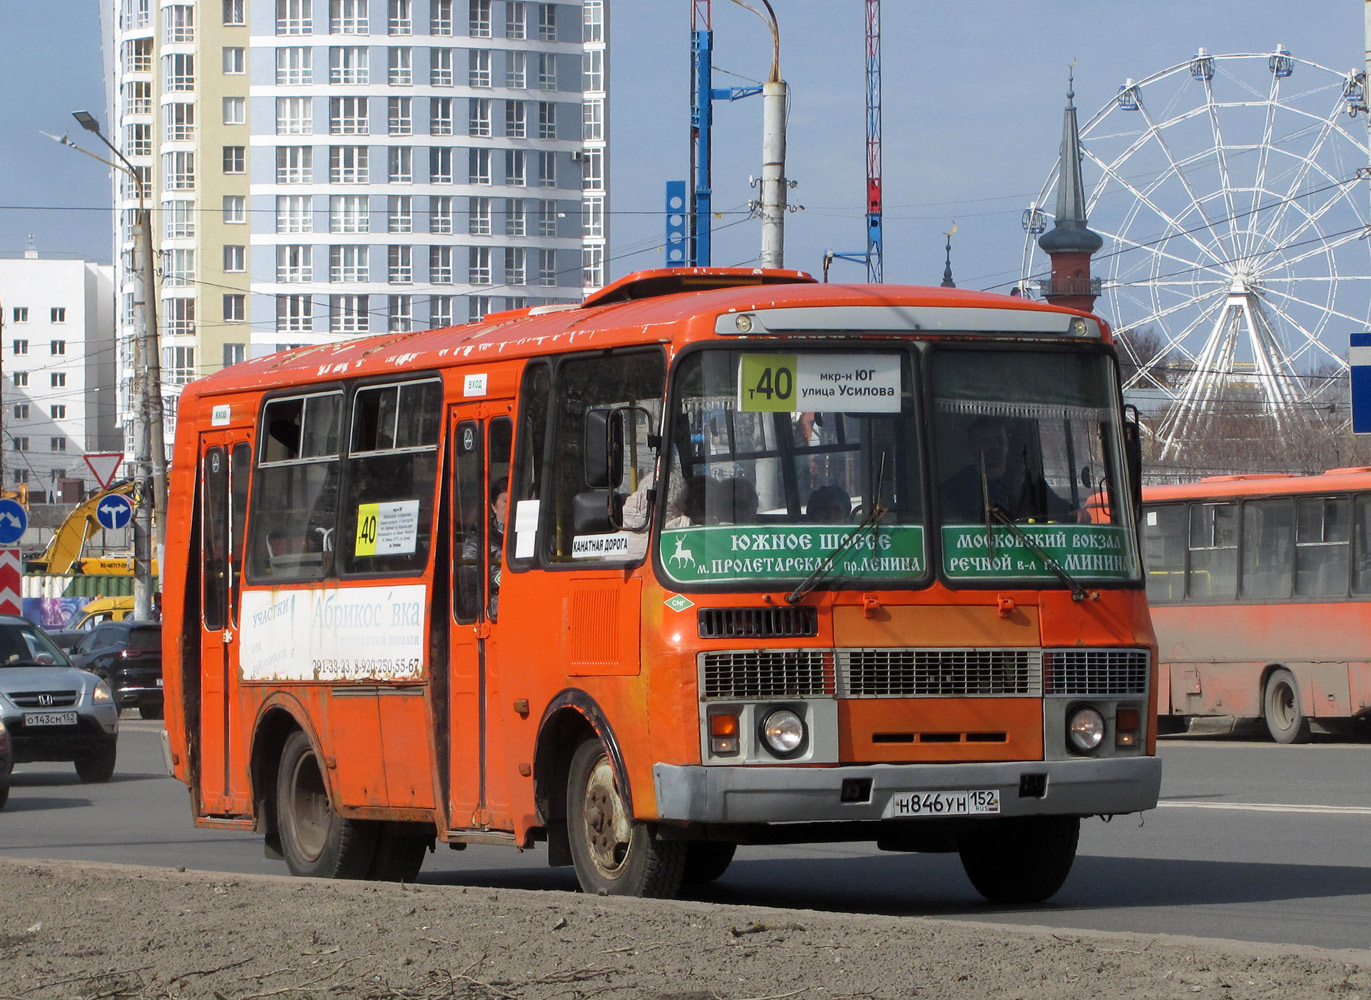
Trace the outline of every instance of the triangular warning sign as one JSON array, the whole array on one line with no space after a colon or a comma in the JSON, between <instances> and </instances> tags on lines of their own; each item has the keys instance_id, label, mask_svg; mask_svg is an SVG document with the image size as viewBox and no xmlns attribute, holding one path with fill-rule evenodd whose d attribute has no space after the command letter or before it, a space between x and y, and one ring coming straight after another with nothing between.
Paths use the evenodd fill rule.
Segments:
<instances>
[{"instance_id":1,"label":"triangular warning sign","mask_svg":"<svg viewBox=\"0 0 1371 1000\"><path fill-rule=\"evenodd\" d=\"M124 453L89 453L84 456L84 460L102 489L107 489L117 473L124 459Z\"/></svg>"}]
</instances>

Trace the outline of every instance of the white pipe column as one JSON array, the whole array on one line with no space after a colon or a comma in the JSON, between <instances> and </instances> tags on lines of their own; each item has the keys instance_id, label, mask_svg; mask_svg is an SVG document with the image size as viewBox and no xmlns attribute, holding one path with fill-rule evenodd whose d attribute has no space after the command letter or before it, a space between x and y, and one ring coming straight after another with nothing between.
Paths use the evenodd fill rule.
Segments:
<instances>
[{"instance_id":1,"label":"white pipe column","mask_svg":"<svg viewBox=\"0 0 1371 1000\"><path fill-rule=\"evenodd\" d=\"M784 216L786 211L786 190L785 169L787 84L782 80L775 78L763 85L763 160L760 208L762 223L761 266L769 268L783 267Z\"/></svg>"}]
</instances>

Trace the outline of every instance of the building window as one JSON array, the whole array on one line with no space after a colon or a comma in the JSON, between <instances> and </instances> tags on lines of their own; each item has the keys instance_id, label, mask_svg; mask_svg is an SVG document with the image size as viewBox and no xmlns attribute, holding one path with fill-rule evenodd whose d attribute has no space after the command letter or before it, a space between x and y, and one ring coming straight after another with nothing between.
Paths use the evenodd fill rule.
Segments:
<instances>
[{"instance_id":1,"label":"building window","mask_svg":"<svg viewBox=\"0 0 1371 1000\"><path fill-rule=\"evenodd\" d=\"M433 284L452 284L454 280L453 267L453 248L449 246L435 246L429 248L429 281Z\"/></svg>"},{"instance_id":2,"label":"building window","mask_svg":"<svg viewBox=\"0 0 1371 1000\"><path fill-rule=\"evenodd\" d=\"M194 8L188 3L176 3L163 7L163 43L189 43L194 41Z\"/></svg>"},{"instance_id":3,"label":"building window","mask_svg":"<svg viewBox=\"0 0 1371 1000\"><path fill-rule=\"evenodd\" d=\"M128 155L135 156L150 156L152 152L152 126L148 124L135 124L125 127L125 149Z\"/></svg>"},{"instance_id":4,"label":"building window","mask_svg":"<svg viewBox=\"0 0 1371 1000\"><path fill-rule=\"evenodd\" d=\"M164 231L166 239L187 239L194 238L196 230L195 223L195 203L187 200L163 201L161 208L164 221Z\"/></svg>"},{"instance_id":5,"label":"building window","mask_svg":"<svg viewBox=\"0 0 1371 1000\"><path fill-rule=\"evenodd\" d=\"M409 233L413 231L413 221L412 196L408 195L397 196L393 195L387 198L387 232L392 233Z\"/></svg>"},{"instance_id":6,"label":"building window","mask_svg":"<svg viewBox=\"0 0 1371 1000\"><path fill-rule=\"evenodd\" d=\"M551 2L538 3L539 17L538 35L541 41L557 41L556 16L556 5Z\"/></svg>"},{"instance_id":7,"label":"building window","mask_svg":"<svg viewBox=\"0 0 1371 1000\"><path fill-rule=\"evenodd\" d=\"M468 82L471 87L488 88L492 86L491 62L491 50L479 49L469 50L469 78Z\"/></svg>"},{"instance_id":8,"label":"building window","mask_svg":"<svg viewBox=\"0 0 1371 1000\"><path fill-rule=\"evenodd\" d=\"M295 35L310 34L312 30L312 0L276 0L276 35Z\"/></svg>"},{"instance_id":9,"label":"building window","mask_svg":"<svg viewBox=\"0 0 1371 1000\"><path fill-rule=\"evenodd\" d=\"M246 268L246 247L242 245L223 245L223 270L227 273L244 272Z\"/></svg>"},{"instance_id":10,"label":"building window","mask_svg":"<svg viewBox=\"0 0 1371 1000\"><path fill-rule=\"evenodd\" d=\"M524 150L505 150L505 184L513 186L526 186L527 182L526 167L526 154Z\"/></svg>"},{"instance_id":11,"label":"building window","mask_svg":"<svg viewBox=\"0 0 1371 1000\"><path fill-rule=\"evenodd\" d=\"M540 53L539 58L539 89L543 91L554 91L558 90L557 81L557 66L555 54L547 53Z\"/></svg>"},{"instance_id":12,"label":"building window","mask_svg":"<svg viewBox=\"0 0 1371 1000\"><path fill-rule=\"evenodd\" d=\"M283 47L276 50L276 84L281 85L307 85L312 83L312 49L305 47Z\"/></svg>"},{"instance_id":13,"label":"building window","mask_svg":"<svg viewBox=\"0 0 1371 1000\"><path fill-rule=\"evenodd\" d=\"M222 106L223 124L228 125L240 125L246 123L246 98L240 97L226 97L222 99Z\"/></svg>"},{"instance_id":14,"label":"building window","mask_svg":"<svg viewBox=\"0 0 1371 1000\"><path fill-rule=\"evenodd\" d=\"M366 96L330 97L330 135L362 135L369 134L369 101Z\"/></svg>"},{"instance_id":15,"label":"building window","mask_svg":"<svg viewBox=\"0 0 1371 1000\"><path fill-rule=\"evenodd\" d=\"M168 191L193 190L195 185L194 153L189 150L163 153L164 186Z\"/></svg>"},{"instance_id":16,"label":"building window","mask_svg":"<svg viewBox=\"0 0 1371 1000\"><path fill-rule=\"evenodd\" d=\"M28 307L14 307L12 311L12 318L14 323L27 323L29 319L29 311ZM27 341L15 341L15 353L24 353L27 351ZM18 349L21 343L25 347L23 352Z\"/></svg>"},{"instance_id":17,"label":"building window","mask_svg":"<svg viewBox=\"0 0 1371 1000\"><path fill-rule=\"evenodd\" d=\"M487 149L470 149L469 154L469 184L491 184L491 151Z\"/></svg>"},{"instance_id":18,"label":"building window","mask_svg":"<svg viewBox=\"0 0 1371 1000\"><path fill-rule=\"evenodd\" d=\"M162 374L165 381L172 385L186 385L196 377L195 364L195 347L162 347Z\"/></svg>"},{"instance_id":19,"label":"building window","mask_svg":"<svg viewBox=\"0 0 1371 1000\"><path fill-rule=\"evenodd\" d=\"M64 388L66 385L66 372L52 372L50 375L50 386L53 388Z\"/></svg>"},{"instance_id":20,"label":"building window","mask_svg":"<svg viewBox=\"0 0 1371 1000\"><path fill-rule=\"evenodd\" d=\"M388 83L393 86L409 86L413 84L413 47L405 47L391 47L388 51Z\"/></svg>"},{"instance_id":21,"label":"building window","mask_svg":"<svg viewBox=\"0 0 1371 1000\"><path fill-rule=\"evenodd\" d=\"M490 247L469 247L469 270L468 279L471 284L485 285L492 283L491 262L491 254Z\"/></svg>"},{"instance_id":22,"label":"building window","mask_svg":"<svg viewBox=\"0 0 1371 1000\"><path fill-rule=\"evenodd\" d=\"M330 150L330 183L341 183L364 184L368 182L368 146L332 146Z\"/></svg>"},{"instance_id":23,"label":"building window","mask_svg":"<svg viewBox=\"0 0 1371 1000\"><path fill-rule=\"evenodd\" d=\"M223 24L226 26L240 26L246 24L244 0L222 0Z\"/></svg>"},{"instance_id":24,"label":"building window","mask_svg":"<svg viewBox=\"0 0 1371 1000\"><path fill-rule=\"evenodd\" d=\"M453 48L430 48L430 84L436 86L450 86L454 85L453 66Z\"/></svg>"},{"instance_id":25,"label":"building window","mask_svg":"<svg viewBox=\"0 0 1371 1000\"><path fill-rule=\"evenodd\" d=\"M29 404L18 404L13 407L13 417L16 419L28 419L30 412L30 408ZM65 416L65 407L61 407L62 411ZM54 410L59 407L53 407Z\"/></svg>"},{"instance_id":26,"label":"building window","mask_svg":"<svg viewBox=\"0 0 1371 1000\"><path fill-rule=\"evenodd\" d=\"M583 248L582 255L582 279L584 287L595 288L604 285L604 246L592 246Z\"/></svg>"},{"instance_id":27,"label":"building window","mask_svg":"<svg viewBox=\"0 0 1371 1000\"><path fill-rule=\"evenodd\" d=\"M141 115L151 114L152 108L152 83L148 81L131 81L124 86L124 114Z\"/></svg>"},{"instance_id":28,"label":"building window","mask_svg":"<svg viewBox=\"0 0 1371 1000\"><path fill-rule=\"evenodd\" d=\"M539 101L539 131L538 138L543 139L556 139L556 106L555 102Z\"/></svg>"},{"instance_id":29,"label":"building window","mask_svg":"<svg viewBox=\"0 0 1371 1000\"><path fill-rule=\"evenodd\" d=\"M53 452L66 452L66 438L58 436L50 438L50 450Z\"/></svg>"},{"instance_id":30,"label":"building window","mask_svg":"<svg viewBox=\"0 0 1371 1000\"><path fill-rule=\"evenodd\" d=\"M369 281L368 255L369 247L362 245L346 245L330 247L330 263L329 282L334 283L352 283Z\"/></svg>"},{"instance_id":31,"label":"building window","mask_svg":"<svg viewBox=\"0 0 1371 1000\"><path fill-rule=\"evenodd\" d=\"M450 234L454 232L453 224L454 200L452 196L432 196L429 200L429 232L433 234Z\"/></svg>"},{"instance_id":32,"label":"building window","mask_svg":"<svg viewBox=\"0 0 1371 1000\"><path fill-rule=\"evenodd\" d=\"M368 33L368 0L330 0L330 34L353 34L360 35Z\"/></svg>"},{"instance_id":33,"label":"building window","mask_svg":"<svg viewBox=\"0 0 1371 1000\"><path fill-rule=\"evenodd\" d=\"M228 367L246 360L246 344L242 343L225 343L223 346L223 367Z\"/></svg>"},{"instance_id":34,"label":"building window","mask_svg":"<svg viewBox=\"0 0 1371 1000\"><path fill-rule=\"evenodd\" d=\"M280 184L303 184L312 182L312 146L279 146L276 151L276 182Z\"/></svg>"},{"instance_id":35,"label":"building window","mask_svg":"<svg viewBox=\"0 0 1371 1000\"><path fill-rule=\"evenodd\" d=\"M408 146L393 146L388 148L388 182L393 183L413 183L413 148Z\"/></svg>"},{"instance_id":36,"label":"building window","mask_svg":"<svg viewBox=\"0 0 1371 1000\"><path fill-rule=\"evenodd\" d=\"M582 139L586 141L594 141L603 139L603 124L604 102L600 100L583 101L582 110L583 127L582 134Z\"/></svg>"},{"instance_id":37,"label":"building window","mask_svg":"<svg viewBox=\"0 0 1371 1000\"><path fill-rule=\"evenodd\" d=\"M50 354L53 356L65 356L66 352L66 340L52 340L50 343Z\"/></svg>"},{"instance_id":38,"label":"building window","mask_svg":"<svg viewBox=\"0 0 1371 1000\"><path fill-rule=\"evenodd\" d=\"M150 73L152 69L152 38L147 38L130 40L124 43L123 47L125 71L129 73Z\"/></svg>"},{"instance_id":39,"label":"building window","mask_svg":"<svg viewBox=\"0 0 1371 1000\"><path fill-rule=\"evenodd\" d=\"M276 297L277 313L276 332L306 332L312 330L312 297L305 295L280 295Z\"/></svg>"},{"instance_id":40,"label":"building window","mask_svg":"<svg viewBox=\"0 0 1371 1000\"><path fill-rule=\"evenodd\" d=\"M467 296L469 322L475 322L480 320L491 311L492 300L490 296L476 295Z\"/></svg>"},{"instance_id":41,"label":"building window","mask_svg":"<svg viewBox=\"0 0 1371 1000\"><path fill-rule=\"evenodd\" d=\"M598 42L604 40L603 31L603 25L604 9L602 0L584 0L582 9L583 21L583 42Z\"/></svg>"},{"instance_id":42,"label":"building window","mask_svg":"<svg viewBox=\"0 0 1371 1000\"><path fill-rule=\"evenodd\" d=\"M223 173L228 174L242 174L246 172L246 156L245 147L240 145L231 145L222 147L223 163Z\"/></svg>"},{"instance_id":43,"label":"building window","mask_svg":"<svg viewBox=\"0 0 1371 1000\"><path fill-rule=\"evenodd\" d=\"M453 147L442 147L436 146L430 148L430 183L450 184L454 182L453 169Z\"/></svg>"},{"instance_id":44,"label":"building window","mask_svg":"<svg viewBox=\"0 0 1371 1000\"><path fill-rule=\"evenodd\" d=\"M527 85L526 54L520 51L506 52L506 87L512 89L524 89Z\"/></svg>"},{"instance_id":45,"label":"building window","mask_svg":"<svg viewBox=\"0 0 1371 1000\"><path fill-rule=\"evenodd\" d=\"M368 295L332 295L330 299L330 331L336 333L364 333L368 331Z\"/></svg>"},{"instance_id":46,"label":"building window","mask_svg":"<svg viewBox=\"0 0 1371 1000\"><path fill-rule=\"evenodd\" d=\"M222 205L223 223L228 224L245 224L247 220L246 203L246 197L242 195L227 195L222 198Z\"/></svg>"},{"instance_id":47,"label":"building window","mask_svg":"<svg viewBox=\"0 0 1371 1000\"><path fill-rule=\"evenodd\" d=\"M244 75L246 71L246 48L238 46L222 47L222 70L225 75Z\"/></svg>"},{"instance_id":48,"label":"building window","mask_svg":"<svg viewBox=\"0 0 1371 1000\"><path fill-rule=\"evenodd\" d=\"M492 205L490 197L470 197L468 203L469 231L471 235L490 235L492 231Z\"/></svg>"},{"instance_id":49,"label":"building window","mask_svg":"<svg viewBox=\"0 0 1371 1000\"><path fill-rule=\"evenodd\" d=\"M506 138L526 138L526 106L524 101L506 101Z\"/></svg>"},{"instance_id":50,"label":"building window","mask_svg":"<svg viewBox=\"0 0 1371 1000\"><path fill-rule=\"evenodd\" d=\"M388 134L392 136L403 136L412 135L413 129L412 106L414 99L407 97L388 97Z\"/></svg>"},{"instance_id":51,"label":"building window","mask_svg":"<svg viewBox=\"0 0 1371 1000\"><path fill-rule=\"evenodd\" d=\"M555 286L557 282L556 265L556 251L549 249L539 249L539 284L543 286Z\"/></svg>"},{"instance_id":52,"label":"building window","mask_svg":"<svg viewBox=\"0 0 1371 1000\"><path fill-rule=\"evenodd\" d=\"M299 196L276 196L276 233L305 233L312 232L312 196L303 195Z\"/></svg>"},{"instance_id":53,"label":"building window","mask_svg":"<svg viewBox=\"0 0 1371 1000\"><path fill-rule=\"evenodd\" d=\"M347 234L364 233L369 232L369 198L365 195L335 196L330 196L330 232Z\"/></svg>"},{"instance_id":54,"label":"building window","mask_svg":"<svg viewBox=\"0 0 1371 1000\"><path fill-rule=\"evenodd\" d=\"M413 31L413 8L412 0L389 0L388 7L388 25L387 30L389 35L410 35Z\"/></svg>"},{"instance_id":55,"label":"building window","mask_svg":"<svg viewBox=\"0 0 1371 1000\"><path fill-rule=\"evenodd\" d=\"M469 0L469 33L471 37L479 37L488 38L492 36L491 0Z\"/></svg>"},{"instance_id":56,"label":"building window","mask_svg":"<svg viewBox=\"0 0 1371 1000\"><path fill-rule=\"evenodd\" d=\"M277 245L277 283L291 283L308 282L312 280L312 247L308 245Z\"/></svg>"},{"instance_id":57,"label":"building window","mask_svg":"<svg viewBox=\"0 0 1371 1000\"><path fill-rule=\"evenodd\" d=\"M26 387L29 385L28 372L17 371L12 373L13 384L17 387Z\"/></svg>"},{"instance_id":58,"label":"building window","mask_svg":"<svg viewBox=\"0 0 1371 1000\"><path fill-rule=\"evenodd\" d=\"M389 245L388 250L387 277L389 284L413 284L413 247L409 245Z\"/></svg>"},{"instance_id":59,"label":"building window","mask_svg":"<svg viewBox=\"0 0 1371 1000\"><path fill-rule=\"evenodd\" d=\"M556 187L556 153L547 151L539 151L538 156L539 165L538 172L538 183L540 187Z\"/></svg>"},{"instance_id":60,"label":"building window","mask_svg":"<svg viewBox=\"0 0 1371 1000\"><path fill-rule=\"evenodd\" d=\"M26 436L16 436L12 438L12 446L14 451L29 451L29 438Z\"/></svg>"},{"instance_id":61,"label":"building window","mask_svg":"<svg viewBox=\"0 0 1371 1000\"><path fill-rule=\"evenodd\" d=\"M432 296L429 300L429 322L432 328L451 326L453 322L453 314L452 310L453 302L452 296Z\"/></svg>"},{"instance_id":62,"label":"building window","mask_svg":"<svg viewBox=\"0 0 1371 1000\"><path fill-rule=\"evenodd\" d=\"M517 236L521 237L526 235L526 203L524 199L506 199L505 234L509 236Z\"/></svg>"},{"instance_id":63,"label":"building window","mask_svg":"<svg viewBox=\"0 0 1371 1000\"><path fill-rule=\"evenodd\" d=\"M66 307L52 307L50 310L50 322L54 324L66 323Z\"/></svg>"},{"instance_id":64,"label":"building window","mask_svg":"<svg viewBox=\"0 0 1371 1000\"><path fill-rule=\"evenodd\" d=\"M171 249L162 251L163 287L186 287L191 285L194 277L194 249Z\"/></svg>"},{"instance_id":65,"label":"building window","mask_svg":"<svg viewBox=\"0 0 1371 1000\"><path fill-rule=\"evenodd\" d=\"M223 320L231 322L239 322L246 320L246 310L245 306L246 296L239 293L223 294Z\"/></svg>"},{"instance_id":66,"label":"building window","mask_svg":"<svg viewBox=\"0 0 1371 1000\"><path fill-rule=\"evenodd\" d=\"M526 271L527 253L524 247L507 247L504 252L504 280L507 285L526 285Z\"/></svg>"},{"instance_id":67,"label":"building window","mask_svg":"<svg viewBox=\"0 0 1371 1000\"><path fill-rule=\"evenodd\" d=\"M358 46L347 46L345 47L331 47L330 52L330 74L329 83L334 84L367 84L369 80L368 59L368 48Z\"/></svg>"},{"instance_id":68,"label":"building window","mask_svg":"<svg viewBox=\"0 0 1371 1000\"><path fill-rule=\"evenodd\" d=\"M161 321L163 334L170 336L195 336L195 300L190 298L163 298Z\"/></svg>"},{"instance_id":69,"label":"building window","mask_svg":"<svg viewBox=\"0 0 1371 1000\"><path fill-rule=\"evenodd\" d=\"M453 11L453 0L431 0L430 23L430 34L435 35L450 36L454 34Z\"/></svg>"},{"instance_id":70,"label":"building window","mask_svg":"<svg viewBox=\"0 0 1371 1000\"><path fill-rule=\"evenodd\" d=\"M506 6L505 38L513 40L521 40L527 38L527 19L526 4L520 0L507 0Z\"/></svg>"},{"instance_id":71,"label":"building window","mask_svg":"<svg viewBox=\"0 0 1371 1000\"><path fill-rule=\"evenodd\" d=\"M430 126L429 131L431 135L453 135L453 109L454 99L449 97L430 99Z\"/></svg>"},{"instance_id":72,"label":"building window","mask_svg":"<svg viewBox=\"0 0 1371 1000\"><path fill-rule=\"evenodd\" d=\"M65 419L67 415L67 406L63 404L50 405L50 415L51 419ZM28 413L28 408L26 404L23 408L24 412L23 416L27 417ZM16 410L20 409L16 406Z\"/></svg>"},{"instance_id":73,"label":"building window","mask_svg":"<svg viewBox=\"0 0 1371 1000\"><path fill-rule=\"evenodd\" d=\"M170 92L190 91L194 89L195 82L193 54L183 53L177 53L163 56L163 62L164 90Z\"/></svg>"},{"instance_id":74,"label":"building window","mask_svg":"<svg viewBox=\"0 0 1371 1000\"><path fill-rule=\"evenodd\" d=\"M390 332L411 332L413 328L413 295L390 295L388 299L388 328Z\"/></svg>"},{"instance_id":75,"label":"building window","mask_svg":"<svg viewBox=\"0 0 1371 1000\"><path fill-rule=\"evenodd\" d=\"M15 485L20 485L27 484L29 480L29 471L25 468L12 469L12 480Z\"/></svg>"},{"instance_id":76,"label":"building window","mask_svg":"<svg viewBox=\"0 0 1371 1000\"><path fill-rule=\"evenodd\" d=\"M475 137L488 137L492 135L491 114L492 103L490 99L480 98L468 98L469 119L468 134Z\"/></svg>"},{"instance_id":77,"label":"building window","mask_svg":"<svg viewBox=\"0 0 1371 1000\"><path fill-rule=\"evenodd\" d=\"M304 135L313 133L313 106L311 97L277 97L276 102L276 131L278 135Z\"/></svg>"},{"instance_id":78,"label":"building window","mask_svg":"<svg viewBox=\"0 0 1371 1000\"><path fill-rule=\"evenodd\" d=\"M603 75L603 60L604 52L600 49L592 49L584 52L583 59L583 73L582 86L585 91L596 92L604 90Z\"/></svg>"},{"instance_id":79,"label":"building window","mask_svg":"<svg viewBox=\"0 0 1371 1000\"><path fill-rule=\"evenodd\" d=\"M582 170L582 188L587 191L604 191L604 149L588 149L584 151ZM546 157L555 162L555 154L549 152Z\"/></svg>"}]
</instances>

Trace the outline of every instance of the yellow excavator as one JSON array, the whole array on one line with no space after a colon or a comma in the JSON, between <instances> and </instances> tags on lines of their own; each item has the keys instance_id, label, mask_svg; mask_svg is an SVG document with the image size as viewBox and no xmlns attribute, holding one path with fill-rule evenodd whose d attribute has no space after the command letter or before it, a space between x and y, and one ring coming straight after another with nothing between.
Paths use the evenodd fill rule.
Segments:
<instances>
[{"instance_id":1,"label":"yellow excavator","mask_svg":"<svg viewBox=\"0 0 1371 1000\"><path fill-rule=\"evenodd\" d=\"M135 483L132 479L120 481L86 498L69 513L55 532L42 555L27 562L26 572L60 575L77 574L134 575L134 560L132 554L84 555L86 544L95 534L104 530L96 516L102 502L114 495L123 496L132 503ZM151 572L157 573L155 560Z\"/></svg>"}]
</instances>

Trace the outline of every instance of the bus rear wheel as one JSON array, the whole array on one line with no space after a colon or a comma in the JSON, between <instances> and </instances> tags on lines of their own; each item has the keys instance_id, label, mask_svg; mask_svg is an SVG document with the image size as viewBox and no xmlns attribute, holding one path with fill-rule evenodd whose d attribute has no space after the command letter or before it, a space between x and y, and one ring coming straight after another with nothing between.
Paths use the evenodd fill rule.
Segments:
<instances>
[{"instance_id":1,"label":"bus rear wheel","mask_svg":"<svg viewBox=\"0 0 1371 1000\"><path fill-rule=\"evenodd\" d=\"M1010 817L975 823L957 837L958 850L964 870L978 892L992 903L1038 903L1054 895L1065 881L1074 862L1079 834L1079 818L1073 816Z\"/></svg>"},{"instance_id":2,"label":"bus rear wheel","mask_svg":"<svg viewBox=\"0 0 1371 1000\"><path fill-rule=\"evenodd\" d=\"M296 730L286 741L282 753L277 780L277 813L282 853L292 874L299 876L354 879L367 877L375 851L376 824L347 819L337 814L330 802L327 785L317 752L305 733Z\"/></svg>"},{"instance_id":3,"label":"bus rear wheel","mask_svg":"<svg viewBox=\"0 0 1371 1000\"><path fill-rule=\"evenodd\" d=\"M1263 701L1266 725L1273 740L1282 744L1307 743L1310 738L1309 720L1302 715L1297 681L1289 670L1279 668L1271 674L1267 681Z\"/></svg>"},{"instance_id":4,"label":"bus rear wheel","mask_svg":"<svg viewBox=\"0 0 1371 1000\"><path fill-rule=\"evenodd\" d=\"M646 825L634 821L623 801L608 754L599 740L589 739L580 744L572 758L569 775L567 809L568 834L575 871L582 890L590 894L670 898L676 896L681 885L687 846L685 842L655 840Z\"/></svg>"}]
</instances>

